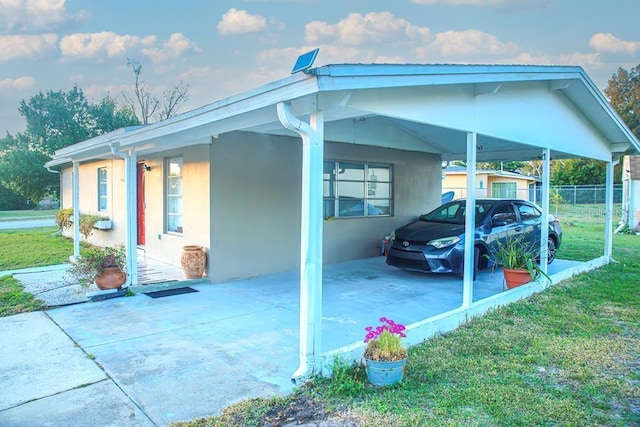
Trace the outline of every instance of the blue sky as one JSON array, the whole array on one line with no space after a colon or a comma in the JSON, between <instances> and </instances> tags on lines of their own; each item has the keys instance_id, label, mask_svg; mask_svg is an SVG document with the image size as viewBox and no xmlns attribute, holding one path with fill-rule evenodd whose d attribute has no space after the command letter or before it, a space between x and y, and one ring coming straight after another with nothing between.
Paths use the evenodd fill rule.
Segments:
<instances>
[{"instance_id":1,"label":"blue sky","mask_svg":"<svg viewBox=\"0 0 640 427\"><path fill-rule=\"evenodd\" d=\"M317 47L321 49L315 65L334 63L460 63L567 65L581 65L602 90L618 67L629 69L640 64L640 2L636 0L332 0L180 0L0 0L0 133L24 130L24 121L17 111L20 100L27 100L39 91L68 90L77 83L89 98L96 101L108 94L115 98L132 89L133 75L127 65L127 58L133 58L143 66L141 78L159 94L182 80L190 86L190 98L182 112L287 76L298 55Z\"/></svg>"}]
</instances>

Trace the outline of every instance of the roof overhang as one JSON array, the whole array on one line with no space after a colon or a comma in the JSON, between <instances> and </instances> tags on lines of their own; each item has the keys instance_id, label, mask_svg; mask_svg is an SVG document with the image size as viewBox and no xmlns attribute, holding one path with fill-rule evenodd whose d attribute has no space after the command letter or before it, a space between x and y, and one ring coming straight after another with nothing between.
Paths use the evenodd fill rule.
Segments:
<instances>
[{"instance_id":1,"label":"roof overhang","mask_svg":"<svg viewBox=\"0 0 640 427\"><path fill-rule=\"evenodd\" d=\"M304 120L317 109L324 111L324 140L434 153L446 160L466 159L466 137L469 132L477 133L478 161L519 160L538 159L543 148L551 148L552 158L585 157L607 160L616 155L640 152L640 143L612 108L606 99L580 67L553 66L477 65L438 65L346 64L324 66L291 76L246 93L221 100L161 122L137 128L122 129L58 150L53 161L68 159L79 161L111 157L109 145L116 144L121 149L133 149L141 156L197 144L210 143L212 137L234 131L296 136L283 127L277 117L276 106L279 102L291 102L292 112Z\"/></svg>"}]
</instances>

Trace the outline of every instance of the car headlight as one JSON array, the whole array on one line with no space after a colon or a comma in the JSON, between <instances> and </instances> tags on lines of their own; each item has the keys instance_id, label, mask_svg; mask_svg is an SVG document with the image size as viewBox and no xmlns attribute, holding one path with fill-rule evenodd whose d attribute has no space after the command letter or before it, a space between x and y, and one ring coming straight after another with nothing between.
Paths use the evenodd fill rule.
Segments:
<instances>
[{"instance_id":1,"label":"car headlight","mask_svg":"<svg viewBox=\"0 0 640 427\"><path fill-rule=\"evenodd\" d=\"M390 233L389 237L389 241L392 241L396 239L396 237L395 230L394 230Z\"/></svg>"},{"instance_id":2,"label":"car headlight","mask_svg":"<svg viewBox=\"0 0 640 427\"><path fill-rule=\"evenodd\" d=\"M426 244L429 245L433 246L438 249L445 248L453 245L457 243L461 240L459 237L455 236L451 237L449 237L437 239L430 241L430 242Z\"/></svg>"}]
</instances>

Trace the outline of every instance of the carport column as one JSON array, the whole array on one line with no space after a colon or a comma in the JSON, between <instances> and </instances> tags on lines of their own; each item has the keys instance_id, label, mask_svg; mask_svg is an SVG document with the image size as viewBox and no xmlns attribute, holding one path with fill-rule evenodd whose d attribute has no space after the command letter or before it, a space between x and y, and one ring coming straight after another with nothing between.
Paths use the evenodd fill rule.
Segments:
<instances>
[{"instance_id":1,"label":"carport column","mask_svg":"<svg viewBox=\"0 0 640 427\"><path fill-rule=\"evenodd\" d=\"M469 308L473 300L473 274L475 263L475 215L476 193L476 164L477 134L474 132L468 132L467 137L467 181L466 185L467 189L466 205L465 226L464 267L463 285L462 308Z\"/></svg>"},{"instance_id":2,"label":"carport column","mask_svg":"<svg viewBox=\"0 0 640 427\"><path fill-rule=\"evenodd\" d=\"M73 190L73 225L74 259L78 259L80 255L80 233L79 229L80 223L80 213L79 180L79 162L75 161L73 163L73 182L72 186Z\"/></svg>"},{"instance_id":3,"label":"carport column","mask_svg":"<svg viewBox=\"0 0 640 427\"><path fill-rule=\"evenodd\" d=\"M322 307L322 262L323 240L323 171L324 149L324 126L323 113L319 111L312 111L309 124L302 122L292 114L290 103L277 103L278 118L285 127L301 136L302 140L302 171L300 265L300 365L292 377L292 381L297 384L307 381L313 373L319 373L321 369Z\"/></svg>"},{"instance_id":4,"label":"carport column","mask_svg":"<svg viewBox=\"0 0 640 427\"><path fill-rule=\"evenodd\" d=\"M116 143L110 144L111 152L124 160L125 188L125 225L126 239L125 243L127 280L123 286L138 285L137 252L137 211L136 207L137 187L137 154L134 149L130 149L126 152L120 151Z\"/></svg>"},{"instance_id":5,"label":"carport column","mask_svg":"<svg viewBox=\"0 0 640 427\"><path fill-rule=\"evenodd\" d=\"M613 197L614 175L613 177L614 164L613 160L606 163L606 182L605 205L605 237L604 256L609 263L613 260L612 256L613 220Z\"/></svg>"},{"instance_id":6,"label":"carport column","mask_svg":"<svg viewBox=\"0 0 640 427\"><path fill-rule=\"evenodd\" d=\"M547 263L548 255L548 234L549 202L550 180L550 149L544 148L542 154L542 189L541 193L542 213L540 243L540 267L546 274L548 265Z\"/></svg>"}]
</instances>

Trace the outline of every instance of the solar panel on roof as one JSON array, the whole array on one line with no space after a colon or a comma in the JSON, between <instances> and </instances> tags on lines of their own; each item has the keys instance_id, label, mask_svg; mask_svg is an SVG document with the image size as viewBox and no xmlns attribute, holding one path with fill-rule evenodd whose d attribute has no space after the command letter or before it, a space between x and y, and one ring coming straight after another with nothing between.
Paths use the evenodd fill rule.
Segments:
<instances>
[{"instance_id":1,"label":"solar panel on roof","mask_svg":"<svg viewBox=\"0 0 640 427\"><path fill-rule=\"evenodd\" d=\"M299 56L291 72L291 74L306 70L312 66L314 62L319 51L319 47L314 50Z\"/></svg>"}]
</instances>

